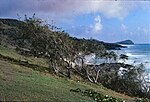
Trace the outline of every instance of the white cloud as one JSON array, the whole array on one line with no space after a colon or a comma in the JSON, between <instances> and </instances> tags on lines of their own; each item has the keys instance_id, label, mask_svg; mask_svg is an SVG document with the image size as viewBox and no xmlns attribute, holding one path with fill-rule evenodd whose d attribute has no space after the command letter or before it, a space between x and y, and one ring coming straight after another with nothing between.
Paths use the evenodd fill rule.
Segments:
<instances>
[{"instance_id":1,"label":"white cloud","mask_svg":"<svg viewBox=\"0 0 150 102\"><path fill-rule=\"evenodd\" d=\"M148 29L144 28L142 29L145 34L149 33Z\"/></svg>"},{"instance_id":2,"label":"white cloud","mask_svg":"<svg viewBox=\"0 0 150 102\"><path fill-rule=\"evenodd\" d=\"M103 27L103 25L101 23L101 17L99 16L98 15L95 19L94 31L97 32L101 31Z\"/></svg>"},{"instance_id":3,"label":"white cloud","mask_svg":"<svg viewBox=\"0 0 150 102\"><path fill-rule=\"evenodd\" d=\"M120 1L122 0L115 1L107 0L109 1L101 0L23 0L25 1L19 0L1 0L0 9L1 10L0 15L8 14L6 15L17 13L24 13L26 14L27 12L40 13L38 12L45 13L49 13L51 17L52 16L61 17L59 18L75 15L86 13L100 13L107 17L108 18L117 18L121 19L125 17L129 12L137 7L139 7L145 9L150 9L149 5L150 3L150 2L129 1ZM6 12L1 12L4 11ZM11 8L13 9L10 9Z\"/></svg>"},{"instance_id":4,"label":"white cloud","mask_svg":"<svg viewBox=\"0 0 150 102\"><path fill-rule=\"evenodd\" d=\"M121 30L125 33L127 33L128 30L126 25L125 24L121 24Z\"/></svg>"},{"instance_id":5,"label":"white cloud","mask_svg":"<svg viewBox=\"0 0 150 102\"><path fill-rule=\"evenodd\" d=\"M122 30L126 30L127 28L125 24L121 24L121 28Z\"/></svg>"},{"instance_id":6,"label":"white cloud","mask_svg":"<svg viewBox=\"0 0 150 102\"><path fill-rule=\"evenodd\" d=\"M134 34L131 30L129 34L132 35Z\"/></svg>"},{"instance_id":7,"label":"white cloud","mask_svg":"<svg viewBox=\"0 0 150 102\"><path fill-rule=\"evenodd\" d=\"M149 34L149 29L145 27L139 27L141 26L137 27L137 32L140 32L142 34Z\"/></svg>"},{"instance_id":8,"label":"white cloud","mask_svg":"<svg viewBox=\"0 0 150 102\"><path fill-rule=\"evenodd\" d=\"M97 18L96 16L94 20L94 25L92 27L93 30L91 30L95 33L97 33L101 31L103 27L103 25L101 23L101 18L98 14Z\"/></svg>"},{"instance_id":9,"label":"white cloud","mask_svg":"<svg viewBox=\"0 0 150 102\"><path fill-rule=\"evenodd\" d=\"M142 29L138 26L137 29L139 31Z\"/></svg>"},{"instance_id":10,"label":"white cloud","mask_svg":"<svg viewBox=\"0 0 150 102\"><path fill-rule=\"evenodd\" d=\"M95 18L93 19L93 23L89 25L81 25L78 27L71 28L69 31L73 31L74 30L79 33L82 34L92 35L92 36L102 33L103 26L101 17L99 16L101 15L99 15L95 16Z\"/></svg>"},{"instance_id":11,"label":"white cloud","mask_svg":"<svg viewBox=\"0 0 150 102\"><path fill-rule=\"evenodd\" d=\"M54 10L55 14L56 12L60 14L67 15L65 14L70 15L72 15L72 13L76 14L89 13L101 13L108 18L117 18L121 19L125 17L129 12L131 10L135 7L136 7L136 3L134 2L127 2L123 1L125 2L119 1L112 1L96 0L73 0L75 1L71 0L64 0L63 2L59 0L55 0L55 3L53 4L56 4L52 6L53 9L51 10L51 4L49 7L50 9L49 9L52 13ZM52 1L54 2L53 0Z\"/></svg>"}]
</instances>

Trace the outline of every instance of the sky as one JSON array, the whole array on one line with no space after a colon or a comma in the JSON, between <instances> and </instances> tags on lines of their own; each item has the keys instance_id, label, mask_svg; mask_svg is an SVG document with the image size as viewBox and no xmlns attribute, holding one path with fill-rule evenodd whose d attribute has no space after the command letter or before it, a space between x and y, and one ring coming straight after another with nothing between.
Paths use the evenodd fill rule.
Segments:
<instances>
[{"instance_id":1,"label":"sky","mask_svg":"<svg viewBox=\"0 0 150 102\"><path fill-rule=\"evenodd\" d=\"M124 40L129 39L136 43L150 43L150 1L148 0L0 0L0 18L8 18L23 19L24 15L31 16L35 13L37 18L38 17L46 21L51 24L53 22L57 26L61 28L67 32L71 36L81 38L87 38L87 39L91 38L107 42L116 42Z\"/></svg>"}]
</instances>

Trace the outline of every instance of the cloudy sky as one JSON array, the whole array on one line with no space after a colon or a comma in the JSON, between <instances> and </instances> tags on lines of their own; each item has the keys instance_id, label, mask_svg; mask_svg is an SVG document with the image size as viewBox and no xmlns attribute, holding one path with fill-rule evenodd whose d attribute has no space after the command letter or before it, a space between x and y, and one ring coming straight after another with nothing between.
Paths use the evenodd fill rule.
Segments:
<instances>
[{"instance_id":1,"label":"cloudy sky","mask_svg":"<svg viewBox=\"0 0 150 102\"><path fill-rule=\"evenodd\" d=\"M0 0L0 18L15 18L24 17L25 14L29 16L33 15L35 13L37 17L41 18L45 20L49 23L53 20L55 24L57 26L62 28L72 36L73 36L81 38L92 38L109 42L114 42L129 39L133 40L136 43L150 43L150 1L148 0Z\"/></svg>"}]
</instances>

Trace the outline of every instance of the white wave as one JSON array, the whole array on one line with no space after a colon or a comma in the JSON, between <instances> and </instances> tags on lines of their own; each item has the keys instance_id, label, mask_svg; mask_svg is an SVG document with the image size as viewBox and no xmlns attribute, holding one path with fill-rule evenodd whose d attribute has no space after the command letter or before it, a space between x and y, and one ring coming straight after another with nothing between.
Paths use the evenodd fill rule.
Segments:
<instances>
[{"instance_id":1,"label":"white wave","mask_svg":"<svg viewBox=\"0 0 150 102\"><path fill-rule=\"evenodd\" d=\"M124 46L128 48L136 45L128 45L124 44L120 44L118 45Z\"/></svg>"},{"instance_id":2,"label":"white wave","mask_svg":"<svg viewBox=\"0 0 150 102\"><path fill-rule=\"evenodd\" d=\"M126 53L127 56L137 58L145 57L145 55L142 55L138 54L140 55L130 53Z\"/></svg>"}]
</instances>

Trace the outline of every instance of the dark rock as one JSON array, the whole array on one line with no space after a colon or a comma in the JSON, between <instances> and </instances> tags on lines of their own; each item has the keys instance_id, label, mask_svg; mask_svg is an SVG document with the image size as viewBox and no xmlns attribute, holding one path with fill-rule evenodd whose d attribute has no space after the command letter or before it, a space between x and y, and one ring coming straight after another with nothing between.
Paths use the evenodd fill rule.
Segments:
<instances>
[{"instance_id":1,"label":"dark rock","mask_svg":"<svg viewBox=\"0 0 150 102\"><path fill-rule=\"evenodd\" d=\"M129 40L123 40L125 41L117 42L117 44L125 44L130 45L134 44L133 41Z\"/></svg>"}]
</instances>

